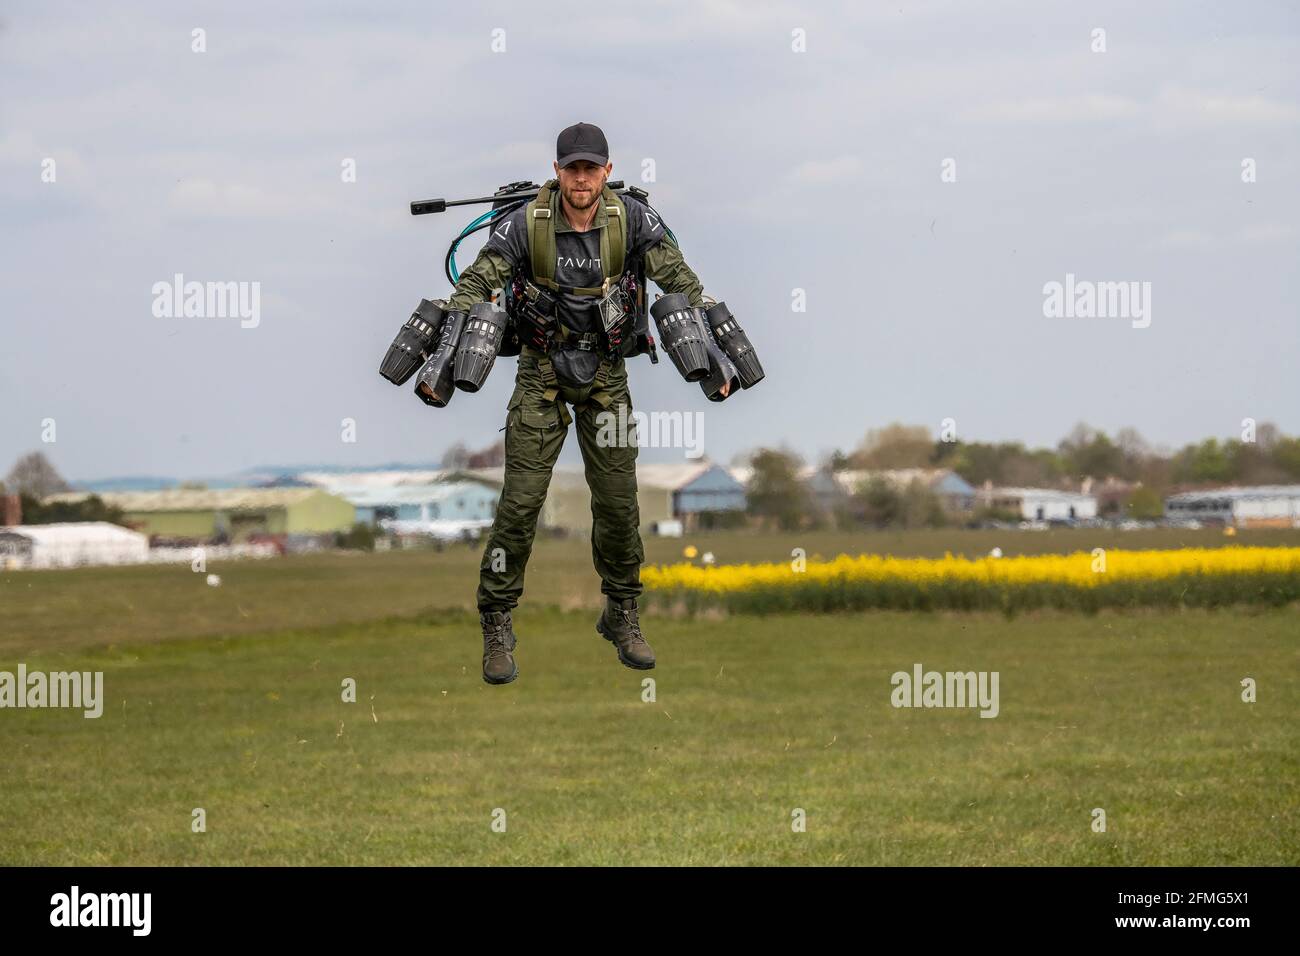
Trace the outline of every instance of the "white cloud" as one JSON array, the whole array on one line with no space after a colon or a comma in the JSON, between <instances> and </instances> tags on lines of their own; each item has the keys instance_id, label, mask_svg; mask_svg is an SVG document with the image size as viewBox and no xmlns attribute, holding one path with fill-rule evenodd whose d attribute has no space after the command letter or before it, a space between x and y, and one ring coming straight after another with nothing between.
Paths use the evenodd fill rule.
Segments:
<instances>
[{"instance_id":1,"label":"white cloud","mask_svg":"<svg viewBox=\"0 0 1300 956\"><path fill-rule=\"evenodd\" d=\"M88 177L91 172L79 151L70 147L42 143L30 129L14 129L0 137L0 166L10 171L4 179L21 182L27 176L32 184L40 181L42 162L49 157L56 161L56 183L62 186L70 186L80 192L88 186Z\"/></svg>"},{"instance_id":2,"label":"white cloud","mask_svg":"<svg viewBox=\"0 0 1300 956\"><path fill-rule=\"evenodd\" d=\"M1245 243L1260 243L1283 242L1297 238L1297 228L1291 225L1276 223L1262 223L1240 228L1233 236L1234 241Z\"/></svg>"},{"instance_id":3,"label":"white cloud","mask_svg":"<svg viewBox=\"0 0 1300 956\"><path fill-rule=\"evenodd\" d=\"M1300 121L1300 110L1295 105L1257 95L1242 96L1224 92L1213 92L1175 87L1163 88L1153 104L1156 112L1166 118L1173 118L1186 123L1202 123L1210 125L1240 124L1262 126L1283 126L1292 125Z\"/></svg>"}]
</instances>

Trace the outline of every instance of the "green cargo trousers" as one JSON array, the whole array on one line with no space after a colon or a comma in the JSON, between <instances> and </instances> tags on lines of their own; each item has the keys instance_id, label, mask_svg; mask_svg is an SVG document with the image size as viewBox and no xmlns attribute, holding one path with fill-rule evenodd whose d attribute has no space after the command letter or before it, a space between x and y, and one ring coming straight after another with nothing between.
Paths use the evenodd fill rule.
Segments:
<instances>
[{"instance_id":1,"label":"green cargo trousers","mask_svg":"<svg viewBox=\"0 0 1300 956\"><path fill-rule=\"evenodd\" d=\"M493 525L481 562L477 604L480 611L511 609L518 604L540 512L570 423L575 420L565 404L573 404L586 479L591 495L593 564L602 581L602 592L615 599L637 598L641 593L640 569L645 559L640 535L636 474L637 444L624 358L606 359L592 384L579 390L559 385L543 353L525 344L518 359L516 386L507 406L504 481ZM607 425L602 432L602 411L618 417L620 404L625 406L626 435L619 436L616 428Z\"/></svg>"}]
</instances>

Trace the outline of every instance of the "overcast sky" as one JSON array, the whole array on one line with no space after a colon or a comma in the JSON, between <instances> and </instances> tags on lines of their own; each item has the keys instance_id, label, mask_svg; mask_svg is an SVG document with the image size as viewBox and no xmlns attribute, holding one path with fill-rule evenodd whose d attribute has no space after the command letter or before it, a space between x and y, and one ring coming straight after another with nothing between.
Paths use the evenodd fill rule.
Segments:
<instances>
[{"instance_id":1,"label":"overcast sky","mask_svg":"<svg viewBox=\"0 0 1300 956\"><path fill-rule=\"evenodd\" d=\"M641 410L704 411L705 451L724 462L748 447L786 443L812 460L894 420L931 426L955 418L959 438L1054 445L1079 420L1111 431L1130 424L1159 445L1237 434L1246 416L1300 433L1300 232L1300 16L1294 3L734 3L691 0L673 3L267 3L5 4L0 39L0 475L21 452L41 448L71 480L129 474L218 475L261 464L431 461L457 440L478 448L497 438L516 363L501 359L483 391L432 410L376 374L385 347L419 299L449 293L441 261L450 238L479 211L411 218L409 200L481 195L508 181L549 176L556 132L577 120L600 124L611 143L614 177L640 180L645 159L654 160L655 181L644 183L710 293L728 302L758 347L767 380L715 407L667 361L629 360L634 403ZM155 317L153 285L179 273L188 280L261 283L260 320ZM1045 283L1149 281L1151 320L1044 316ZM642 449L643 461L682 460L682 450ZM570 434L561 462L577 462L577 437ZM356 442L343 441L341 420L356 420ZM356 182L343 182L344 160L355 159ZM459 258L466 266L482 242L476 236Z\"/></svg>"}]
</instances>

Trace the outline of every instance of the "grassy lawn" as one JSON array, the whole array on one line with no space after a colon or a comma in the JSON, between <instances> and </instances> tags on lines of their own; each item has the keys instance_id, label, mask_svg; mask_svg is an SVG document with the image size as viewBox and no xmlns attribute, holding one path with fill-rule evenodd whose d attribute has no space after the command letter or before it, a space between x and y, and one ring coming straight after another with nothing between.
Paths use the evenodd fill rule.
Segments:
<instances>
[{"instance_id":1,"label":"grassy lawn","mask_svg":"<svg viewBox=\"0 0 1300 956\"><path fill-rule=\"evenodd\" d=\"M648 673L623 669L582 606L598 597L584 542L548 542L534 555L527 603L516 616L520 680L492 688L480 680L478 622L469 610L478 551L297 559L218 566L224 586L210 589L187 566L4 575L0 669L103 670L106 704L100 720L57 710L0 710L0 864L876 864L1294 864L1300 861L1300 814L1295 797L1300 761L1300 613L1295 609L1207 613L1033 614L1010 621L991 614L884 614L701 619L646 618L661 667ZM928 669L1000 671L1000 716L983 720L973 711L891 708L890 675L919 661ZM755 541L754 561L787 555L791 538ZM668 560L680 542L647 542L650 560ZM691 543L724 552L737 538L696 536ZM1259 702L1241 703L1239 681L1257 679ZM191 809L206 809L207 833L190 833ZM1106 809L1108 832L1092 833L1090 812ZM339 699L345 677L356 678L358 702ZM807 811L807 833L790 831L795 807ZM655 678L657 700L643 703L641 679ZM506 833L490 828L496 807L506 811Z\"/></svg>"},{"instance_id":2,"label":"grassy lawn","mask_svg":"<svg viewBox=\"0 0 1300 956\"><path fill-rule=\"evenodd\" d=\"M545 541L534 556L518 629L520 680L503 688L482 684L477 620L470 609L479 551L325 556L209 566L223 578L215 589L185 566L0 574L0 670L104 670L105 704L99 720L72 710L0 710L0 864L1257 864L1300 862L1300 813L1295 796L1300 760L1300 609L1025 616L893 613L645 620L661 666L648 674L623 668L592 626L599 595L585 541ZM726 559L783 559L791 548L939 553L1016 548L1116 546L1082 533L937 532L911 536L695 536L687 540ZM972 710L893 710L889 677L919 661L929 669L1000 671L1001 715L983 720ZM685 541L646 541L650 562L675 559ZM1258 703L1239 701L1243 676L1258 680ZM191 809L207 811L207 833L190 832ZM1108 832L1091 832L1092 808L1106 809ZM341 701L342 679L356 679L357 703ZM807 832L790 830L793 809L806 810ZM644 676L654 676L656 701L641 701ZM491 830L495 808L506 811L506 833ZM1137 532L1123 545L1153 546ZM1189 545L1223 540L1195 534Z\"/></svg>"}]
</instances>

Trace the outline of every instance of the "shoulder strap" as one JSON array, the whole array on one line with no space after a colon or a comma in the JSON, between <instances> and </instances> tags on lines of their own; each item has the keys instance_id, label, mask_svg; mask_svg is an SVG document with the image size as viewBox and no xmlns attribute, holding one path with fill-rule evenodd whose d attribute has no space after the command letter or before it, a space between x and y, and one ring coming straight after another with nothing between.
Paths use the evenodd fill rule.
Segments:
<instances>
[{"instance_id":1,"label":"shoulder strap","mask_svg":"<svg viewBox=\"0 0 1300 956\"><path fill-rule=\"evenodd\" d=\"M603 187L602 200L606 205L607 225L602 234L601 240L602 262L604 277L612 283L623 274L626 250L627 220L624 203L607 185Z\"/></svg>"},{"instance_id":2,"label":"shoulder strap","mask_svg":"<svg viewBox=\"0 0 1300 956\"><path fill-rule=\"evenodd\" d=\"M541 286L555 290L554 274L556 259L555 226L551 204L552 191L558 184L558 180L550 179L541 187L536 197L527 208L527 220L531 262L534 281Z\"/></svg>"}]
</instances>

